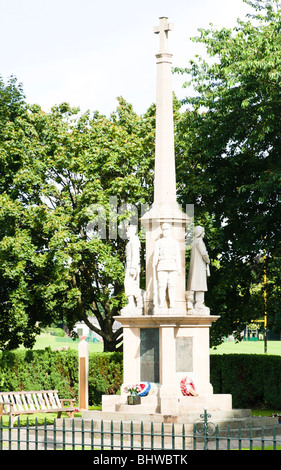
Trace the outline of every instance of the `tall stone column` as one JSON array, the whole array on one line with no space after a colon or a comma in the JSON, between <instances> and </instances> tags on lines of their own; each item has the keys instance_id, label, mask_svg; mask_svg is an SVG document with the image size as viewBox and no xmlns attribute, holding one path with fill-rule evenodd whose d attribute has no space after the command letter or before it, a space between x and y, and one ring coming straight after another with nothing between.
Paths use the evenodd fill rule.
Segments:
<instances>
[{"instance_id":1,"label":"tall stone column","mask_svg":"<svg viewBox=\"0 0 281 470\"><path fill-rule=\"evenodd\" d=\"M159 310L155 308L156 273L153 268L153 258L156 242L161 236L161 225L166 223L171 224L172 238L177 240L180 249L181 269L181 274L177 279L176 283L175 306L173 313L186 315L185 288L185 228L187 221L187 216L183 213L176 200L176 181L174 139L173 108L172 79L171 67L172 61L172 55L168 50L168 32L173 30L173 24L168 23L167 17L161 17L159 25L153 31L160 36L160 46L159 51L156 55L157 71L156 106L156 126L155 159L154 200L152 208L140 219L146 230L146 289L145 314L159 314ZM167 303L165 312L161 311L161 315L171 313Z\"/></svg>"},{"instance_id":2,"label":"tall stone column","mask_svg":"<svg viewBox=\"0 0 281 470\"><path fill-rule=\"evenodd\" d=\"M154 203L162 206L163 204L174 205L176 202L176 176L175 165L174 142L173 105L171 64L172 62L172 55L168 50L168 32L174 29L173 24L168 24L167 18L161 17L159 26L154 28L154 32L160 36L160 49L158 54L156 54L157 71L156 100L156 129L155 152L155 175L154 198Z\"/></svg>"}]
</instances>

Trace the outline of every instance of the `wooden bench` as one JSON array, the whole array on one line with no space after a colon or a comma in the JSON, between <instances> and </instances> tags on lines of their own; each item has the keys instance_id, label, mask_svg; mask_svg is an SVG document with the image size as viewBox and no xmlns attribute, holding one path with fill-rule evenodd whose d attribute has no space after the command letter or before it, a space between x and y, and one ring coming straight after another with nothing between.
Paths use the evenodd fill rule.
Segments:
<instances>
[{"instance_id":1,"label":"wooden bench","mask_svg":"<svg viewBox=\"0 0 281 470\"><path fill-rule=\"evenodd\" d=\"M62 412L66 412L68 416L73 418L75 409L73 405L74 399L59 399L58 394L58 390L49 390L45 391L34 391L4 392L0 392L0 419L2 415L11 415L11 423L12 427L16 416L23 414L47 413L49 412L58 413L57 417L60 418ZM69 407L64 407L64 402L69 402Z\"/></svg>"}]
</instances>

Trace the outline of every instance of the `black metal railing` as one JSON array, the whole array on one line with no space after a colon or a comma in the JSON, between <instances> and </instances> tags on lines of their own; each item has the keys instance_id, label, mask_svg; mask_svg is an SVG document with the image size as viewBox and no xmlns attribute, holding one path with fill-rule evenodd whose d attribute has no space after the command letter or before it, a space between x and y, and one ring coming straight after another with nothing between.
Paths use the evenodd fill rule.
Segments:
<instances>
[{"instance_id":1,"label":"black metal railing","mask_svg":"<svg viewBox=\"0 0 281 470\"><path fill-rule=\"evenodd\" d=\"M30 425L27 417L26 426L20 426L20 419L11 426L11 420L7 421L2 418L0 420L0 450L91 450L205 450L262 449L271 448L275 450L281 447L281 439L279 426L258 429L254 428L245 429L241 428L233 430L229 424L227 429L220 431L219 426L209 421L211 416L205 409L198 422L193 425L187 424L99 420L86 420L79 418L54 420L53 424L47 424L46 418L43 425L38 425L37 418L34 425Z\"/></svg>"}]
</instances>

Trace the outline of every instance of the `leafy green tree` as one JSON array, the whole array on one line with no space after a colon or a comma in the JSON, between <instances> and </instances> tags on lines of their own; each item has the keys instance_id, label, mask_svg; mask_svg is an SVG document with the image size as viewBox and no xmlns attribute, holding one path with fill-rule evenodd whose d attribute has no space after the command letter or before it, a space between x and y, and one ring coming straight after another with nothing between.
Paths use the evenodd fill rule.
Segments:
<instances>
[{"instance_id":1,"label":"leafy green tree","mask_svg":"<svg viewBox=\"0 0 281 470\"><path fill-rule=\"evenodd\" d=\"M38 198L38 188L43 181L40 175L42 166L36 156L40 149L40 145L36 139L36 132L30 120L30 114L25 103L25 99L21 85L18 85L15 78L11 77L6 85L0 78L0 222L0 310L0 348L8 347L12 349L21 343L28 345L32 344L32 338L38 330L34 317L35 313L33 303L30 298L30 293L27 287L28 269L32 264L40 266L41 260L40 255L36 256L30 233L25 222L36 209L28 204L32 197L33 204ZM30 303L30 313L26 313L26 303Z\"/></svg>"},{"instance_id":2,"label":"leafy green tree","mask_svg":"<svg viewBox=\"0 0 281 470\"><path fill-rule=\"evenodd\" d=\"M104 350L114 350L120 341L121 329L113 331L114 318L126 302L123 290L125 241L118 231L112 237L108 220L110 213L110 197L114 197L119 207L126 203L129 210L116 214L116 228L130 213L130 205L134 205L140 213L141 204L150 203L153 174L154 107L142 117L137 116L129 105L120 97L118 109L109 119L96 113L91 118L89 113L80 115L78 109L72 109L66 104L54 107L50 113L44 113L39 106L27 106L23 101L23 93L14 86L10 98L9 89L2 84L3 95L8 96L5 110L8 114L2 130L1 141L1 161L3 173L0 214L1 224L0 251L1 303L0 330L0 348L12 349L21 344L31 347L40 328L62 320L72 329L77 320L82 320L104 339ZM104 236L89 236L89 225L93 218L93 206L105 208L106 227ZM12 100L17 104L17 112L12 115ZM93 324L90 317L96 317L98 324Z\"/></svg>"},{"instance_id":3,"label":"leafy green tree","mask_svg":"<svg viewBox=\"0 0 281 470\"><path fill-rule=\"evenodd\" d=\"M190 203L194 202L197 221L205 224L213 262L208 301L214 313L222 314L221 318L213 327L214 340L219 341L221 337L234 329L244 329L245 322L264 315L263 290L253 296L254 286L263 282L263 264L260 260L266 250L267 256L269 326L280 324L278 304L280 304L280 269L277 269L281 246L280 229L281 212L280 197L281 167L280 162L281 140L279 121L281 105L281 6L279 1L243 0L255 10L244 20L237 20L237 25L232 29L223 28L218 30L211 25L209 29L200 29L195 41L205 45L208 59L198 58L191 61L189 68L176 70L189 76L186 85L192 85L196 93L185 100L190 110L183 115L177 133L179 179L181 183L179 190L182 200Z\"/></svg>"}]
</instances>

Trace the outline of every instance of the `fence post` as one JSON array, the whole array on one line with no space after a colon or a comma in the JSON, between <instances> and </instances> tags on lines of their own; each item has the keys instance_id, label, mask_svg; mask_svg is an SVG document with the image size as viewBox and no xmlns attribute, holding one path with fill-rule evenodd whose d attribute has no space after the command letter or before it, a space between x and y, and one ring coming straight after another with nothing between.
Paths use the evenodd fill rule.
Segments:
<instances>
[{"instance_id":1,"label":"fence post","mask_svg":"<svg viewBox=\"0 0 281 470\"><path fill-rule=\"evenodd\" d=\"M35 450L38 450L38 420L36 416L35 421Z\"/></svg>"},{"instance_id":2,"label":"fence post","mask_svg":"<svg viewBox=\"0 0 281 470\"><path fill-rule=\"evenodd\" d=\"M47 420L45 416L44 423L44 450L47 450Z\"/></svg>"},{"instance_id":3,"label":"fence post","mask_svg":"<svg viewBox=\"0 0 281 470\"><path fill-rule=\"evenodd\" d=\"M130 432L131 446L131 450L133 450L134 444L134 434L133 425L133 421L131 421L130 424Z\"/></svg>"},{"instance_id":4,"label":"fence post","mask_svg":"<svg viewBox=\"0 0 281 470\"><path fill-rule=\"evenodd\" d=\"M182 449L185 450L185 426L183 423L182 430Z\"/></svg>"},{"instance_id":5,"label":"fence post","mask_svg":"<svg viewBox=\"0 0 281 470\"><path fill-rule=\"evenodd\" d=\"M111 444L111 445L110 449L113 450L114 448L114 427L113 420L111 420L110 427Z\"/></svg>"},{"instance_id":6,"label":"fence post","mask_svg":"<svg viewBox=\"0 0 281 470\"><path fill-rule=\"evenodd\" d=\"M0 420L0 450L4 449L3 448L3 418L1 415Z\"/></svg>"},{"instance_id":7,"label":"fence post","mask_svg":"<svg viewBox=\"0 0 281 470\"><path fill-rule=\"evenodd\" d=\"M57 433L56 430L56 419L54 419L53 426L53 450L56 450L57 449L56 442Z\"/></svg>"},{"instance_id":8,"label":"fence post","mask_svg":"<svg viewBox=\"0 0 281 470\"><path fill-rule=\"evenodd\" d=\"M88 343L83 336L78 346L79 354L79 410L88 410L88 371L89 351L89 347Z\"/></svg>"},{"instance_id":9,"label":"fence post","mask_svg":"<svg viewBox=\"0 0 281 470\"><path fill-rule=\"evenodd\" d=\"M26 450L29 450L29 419L27 415L26 424Z\"/></svg>"},{"instance_id":10,"label":"fence post","mask_svg":"<svg viewBox=\"0 0 281 470\"><path fill-rule=\"evenodd\" d=\"M64 451L66 446L65 443L65 418L63 418L62 425L62 441L63 449Z\"/></svg>"},{"instance_id":11,"label":"fence post","mask_svg":"<svg viewBox=\"0 0 281 470\"><path fill-rule=\"evenodd\" d=\"M12 448L12 418L10 414L9 416L9 425L8 423L9 429L9 434L8 438L9 446L9 450L13 449Z\"/></svg>"},{"instance_id":12,"label":"fence post","mask_svg":"<svg viewBox=\"0 0 281 470\"><path fill-rule=\"evenodd\" d=\"M20 450L20 445L21 441L20 436L20 416L18 416L17 427L17 438L18 450Z\"/></svg>"},{"instance_id":13,"label":"fence post","mask_svg":"<svg viewBox=\"0 0 281 470\"><path fill-rule=\"evenodd\" d=\"M154 430L153 421L151 421L151 430L150 428L151 436L151 449L154 449Z\"/></svg>"},{"instance_id":14,"label":"fence post","mask_svg":"<svg viewBox=\"0 0 281 470\"><path fill-rule=\"evenodd\" d=\"M273 436L273 450L276 450L276 427L274 427Z\"/></svg>"},{"instance_id":15,"label":"fence post","mask_svg":"<svg viewBox=\"0 0 281 470\"><path fill-rule=\"evenodd\" d=\"M211 416L212 415L208 414L206 409L204 409L204 414L201 414L200 417L203 421L203 423L199 423L195 424L194 431L194 441L195 443L196 435L202 437L203 437L204 446L204 450L208 450L208 445L209 437L213 435L216 431L216 427L213 423L209 423L208 420Z\"/></svg>"},{"instance_id":16,"label":"fence post","mask_svg":"<svg viewBox=\"0 0 281 470\"><path fill-rule=\"evenodd\" d=\"M85 436L84 425L84 421L82 418L81 427L81 438L82 446L82 450L84 450L85 446Z\"/></svg>"},{"instance_id":17,"label":"fence post","mask_svg":"<svg viewBox=\"0 0 281 470\"><path fill-rule=\"evenodd\" d=\"M141 421L141 426L140 430L141 436L141 450L145 449L144 448L144 432L143 421Z\"/></svg>"},{"instance_id":18,"label":"fence post","mask_svg":"<svg viewBox=\"0 0 281 470\"><path fill-rule=\"evenodd\" d=\"M94 422L95 421L91 420L91 450L94 450Z\"/></svg>"}]
</instances>

